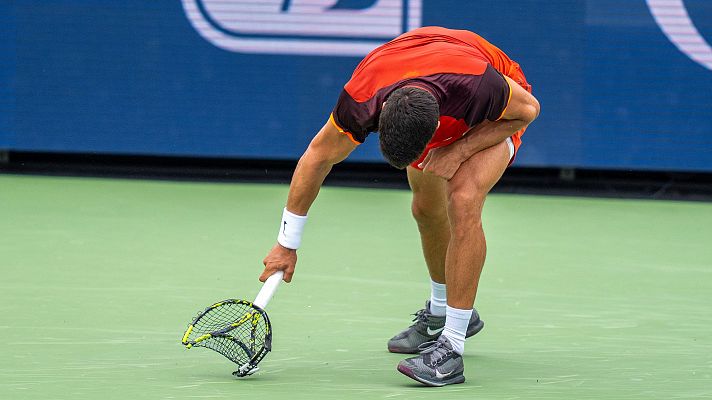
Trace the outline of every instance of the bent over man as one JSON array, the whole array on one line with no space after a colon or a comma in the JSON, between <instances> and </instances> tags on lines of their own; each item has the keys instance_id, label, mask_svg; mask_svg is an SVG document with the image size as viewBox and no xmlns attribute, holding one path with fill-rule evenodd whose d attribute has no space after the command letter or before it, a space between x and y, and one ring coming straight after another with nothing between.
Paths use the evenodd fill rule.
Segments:
<instances>
[{"instance_id":1,"label":"bent over man","mask_svg":"<svg viewBox=\"0 0 712 400\"><path fill-rule=\"evenodd\" d=\"M481 221L481 214L486 196L512 161L521 144L521 137L527 127L539 115L539 106L518 64L499 49L475 33L438 27L424 27L406 33L375 49L363 59L344 88L329 119L314 138L300 159L293 175L277 243L265 258L261 282L280 269L285 272L284 280L290 282L294 272L301 235L308 211L332 166L346 158L371 132L378 132L382 154L393 167L406 170L413 194L412 212L419 229L424 257L431 280L431 296L425 308L416 313L415 323L388 341L390 352L419 354L398 363L398 371L430 387L464 382L464 339L482 330L483 324L473 307L486 252L486 243Z\"/></svg>"}]
</instances>

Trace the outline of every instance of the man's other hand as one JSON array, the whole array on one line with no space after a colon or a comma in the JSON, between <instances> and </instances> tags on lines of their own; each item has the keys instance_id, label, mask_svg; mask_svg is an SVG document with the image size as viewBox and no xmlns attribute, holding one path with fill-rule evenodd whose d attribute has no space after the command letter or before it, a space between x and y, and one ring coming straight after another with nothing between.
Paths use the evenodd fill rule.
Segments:
<instances>
[{"instance_id":1,"label":"man's other hand","mask_svg":"<svg viewBox=\"0 0 712 400\"><path fill-rule=\"evenodd\" d=\"M447 146L436 148L429 151L425 159L418 166L422 168L424 173L431 174L442 178L449 181L455 174L465 160L462 153L457 146L451 145Z\"/></svg>"},{"instance_id":2,"label":"man's other hand","mask_svg":"<svg viewBox=\"0 0 712 400\"><path fill-rule=\"evenodd\" d=\"M277 271L284 271L284 275L283 280L288 283L291 282L297 260L297 254L296 250L285 248L279 244L275 244L263 261L265 268L262 274L260 275L259 280L263 282Z\"/></svg>"}]
</instances>

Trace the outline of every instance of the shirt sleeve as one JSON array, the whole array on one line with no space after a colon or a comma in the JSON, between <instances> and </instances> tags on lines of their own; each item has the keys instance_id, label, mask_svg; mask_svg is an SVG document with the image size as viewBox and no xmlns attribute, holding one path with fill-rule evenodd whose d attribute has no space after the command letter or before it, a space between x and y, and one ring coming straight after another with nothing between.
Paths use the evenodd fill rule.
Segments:
<instances>
[{"instance_id":1,"label":"shirt sleeve","mask_svg":"<svg viewBox=\"0 0 712 400\"><path fill-rule=\"evenodd\" d=\"M359 144L363 143L368 135L374 128L373 124L374 118L369 109L367 104L357 102L343 89L332 112L331 119L339 131L349 136L352 141Z\"/></svg>"},{"instance_id":2,"label":"shirt sleeve","mask_svg":"<svg viewBox=\"0 0 712 400\"><path fill-rule=\"evenodd\" d=\"M497 121L503 116L511 96L511 89L508 82L500 72L490 65L488 65L480 80L479 84L474 93L470 110L466 118L466 122L471 126L477 125L485 119L492 121Z\"/></svg>"}]
</instances>

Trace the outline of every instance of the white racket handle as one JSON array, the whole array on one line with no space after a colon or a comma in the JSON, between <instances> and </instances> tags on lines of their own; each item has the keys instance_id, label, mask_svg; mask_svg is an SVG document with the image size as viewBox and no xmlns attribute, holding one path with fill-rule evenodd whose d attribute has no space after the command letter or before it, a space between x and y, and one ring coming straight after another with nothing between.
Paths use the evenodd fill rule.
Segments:
<instances>
[{"instance_id":1,"label":"white racket handle","mask_svg":"<svg viewBox=\"0 0 712 400\"><path fill-rule=\"evenodd\" d=\"M284 271L277 271L266 280L263 286L258 294L255 299L253 303L259 307L264 309L271 299L276 291L283 278Z\"/></svg>"}]
</instances>

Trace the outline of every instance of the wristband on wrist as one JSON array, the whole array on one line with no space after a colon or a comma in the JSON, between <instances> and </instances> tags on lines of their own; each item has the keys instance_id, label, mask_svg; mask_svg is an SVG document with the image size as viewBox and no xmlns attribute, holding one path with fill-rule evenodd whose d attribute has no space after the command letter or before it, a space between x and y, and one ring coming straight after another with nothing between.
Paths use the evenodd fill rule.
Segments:
<instances>
[{"instance_id":1,"label":"wristband on wrist","mask_svg":"<svg viewBox=\"0 0 712 400\"><path fill-rule=\"evenodd\" d=\"M277 239L278 243L284 247L295 250L299 248L301 241L304 226L307 220L307 216L301 216L291 213L284 207L280 228Z\"/></svg>"}]
</instances>

